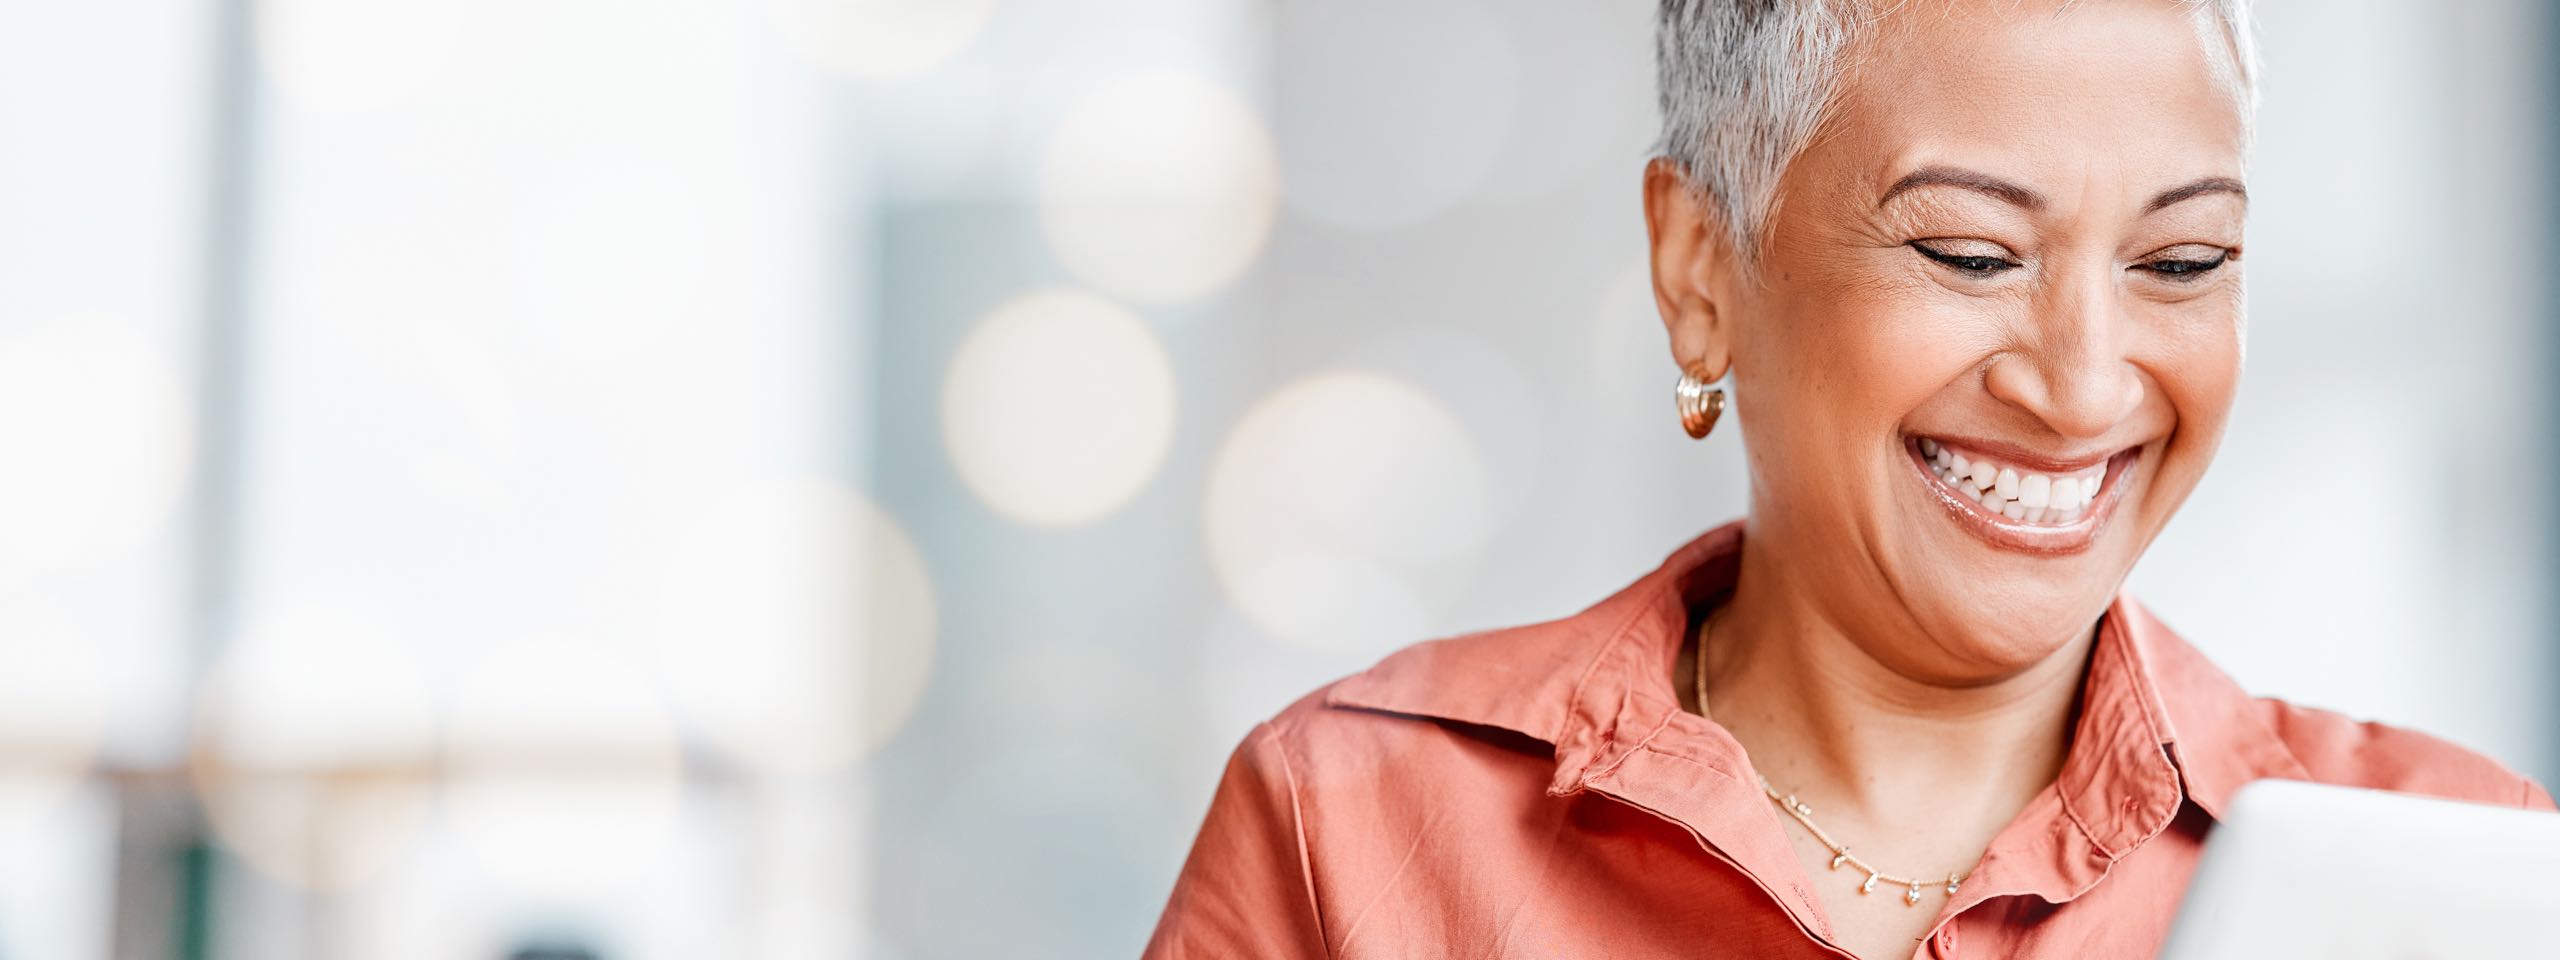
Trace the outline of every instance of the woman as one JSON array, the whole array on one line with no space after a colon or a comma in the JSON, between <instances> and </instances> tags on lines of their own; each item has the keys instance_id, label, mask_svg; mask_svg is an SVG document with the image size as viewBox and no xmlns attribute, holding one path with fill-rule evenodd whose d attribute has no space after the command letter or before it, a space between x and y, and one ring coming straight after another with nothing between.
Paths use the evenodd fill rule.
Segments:
<instances>
[{"instance_id":1,"label":"woman","mask_svg":"<svg viewBox=\"0 0 2560 960\"><path fill-rule=\"evenodd\" d=\"M2244 173L2253 102L2250 45L2240 1L2090 0L2016 3L1664 0L1659 30L1665 145L1643 181L1656 297L1682 377L1678 411L1694 436L1713 428L1730 372L1753 480L1748 520L1707 533L1620 594L1563 621L1421 644L1309 696L1254 731L1236 752L1148 953L1157 957L2147 956L2158 948L2207 830L2238 787L2257 778L2309 779L2548 808L2541 789L2497 764L2425 736L2251 697L2117 590L2198 479L2224 431L2242 360Z\"/></svg>"}]
</instances>

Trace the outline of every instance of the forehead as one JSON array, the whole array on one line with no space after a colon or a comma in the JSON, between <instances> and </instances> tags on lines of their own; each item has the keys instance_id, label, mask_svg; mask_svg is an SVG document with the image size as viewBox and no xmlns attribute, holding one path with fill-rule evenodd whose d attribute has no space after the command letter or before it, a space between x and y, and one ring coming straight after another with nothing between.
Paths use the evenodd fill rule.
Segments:
<instances>
[{"instance_id":1,"label":"forehead","mask_svg":"<svg viewBox=\"0 0 2560 960\"><path fill-rule=\"evenodd\" d=\"M1869 22L1844 73L1830 119L1813 147L1879 178L1893 169L1938 162L1975 162L2064 176L2156 173L2158 177L2238 176L2247 141L2247 100L2229 38L2207 8L2174 0L2083 0L2065 4L2042 0L1920 0L1894 6Z\"/></svg>"}]
</instances>

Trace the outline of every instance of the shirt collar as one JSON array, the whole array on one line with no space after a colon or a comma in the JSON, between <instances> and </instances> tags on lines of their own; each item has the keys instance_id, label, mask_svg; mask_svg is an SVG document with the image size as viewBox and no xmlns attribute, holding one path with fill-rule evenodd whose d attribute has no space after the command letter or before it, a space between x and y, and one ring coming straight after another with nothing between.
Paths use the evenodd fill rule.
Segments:
<instances>
[{"instance_id":1,"label":"shirt collar","mask_svg":"<svg viewBox=\"0 0 2560 960\"><path fill-rule=\"evenodd\" d=\"M1671 669L1689 633L1692 611L1732 588L1739 570L1745 523L1738 521L1709 531L1675 551L1659 568L1586 611L1562 620L1429 642L1408 648L1328 689L1326 702L1511 730L1553 745L1556 767L1548 792L1559 797L1596 788L1680 820L1745 867L1773 865L1790 856L1779 833L1748 830L1740 790L1762 818L1773 817L1741 748L1721 726L1679 707ZM2074 738L2052 792L2039 799L2065 828L2031 827L2035 806L1993 844L1962 899L2022 892L2060 903L2092 888L2110 864L2167 827L2185 800L2218 817L2240 785L2264 777L2308 778L2245 691L2135 602L2121 593L2109 607L2091 651ZM1813 926L1820 914L1801 889L1780 896Z\"/></svg>"}]
</instances>

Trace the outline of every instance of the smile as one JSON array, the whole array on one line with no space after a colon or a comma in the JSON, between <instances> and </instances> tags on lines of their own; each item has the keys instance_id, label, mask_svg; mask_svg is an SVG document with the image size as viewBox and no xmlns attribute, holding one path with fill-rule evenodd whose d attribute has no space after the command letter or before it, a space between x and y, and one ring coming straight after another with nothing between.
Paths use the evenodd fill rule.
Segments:
<instances>
[{"instance_id":1,"label":"smile","mask_svg":"<svg viewBox=\"0 0 2560 960\"><path fill-rule=\"evenodd\" d=\"M2050 461L2021 453L2004 454L1959 441L1923 437L1910 439L1905 445L1930 489L1968 531L1998 547L2033 552L2073 552L2088 546L2119 499L2139 447L2076 462Z\"/></svg>"}]
</instances>

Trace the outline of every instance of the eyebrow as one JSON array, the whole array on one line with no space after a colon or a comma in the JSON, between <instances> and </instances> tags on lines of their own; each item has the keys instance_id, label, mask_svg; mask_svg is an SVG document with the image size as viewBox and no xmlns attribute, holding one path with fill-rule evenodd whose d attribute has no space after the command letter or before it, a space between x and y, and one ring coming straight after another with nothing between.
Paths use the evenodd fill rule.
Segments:
<instances>
[{"instance_id":1,"label":"eyebrow","mask_svg":"<svg viewBox=\"0 0 2560 960\"><path fill-rule=\"evenodd\" d=\"M2208 177L2161 193L2146 204L2143 211L2146 215L2195 197L2211 194L2229 194L2237 196L2245 203L2247 195L2244 185L2235 179L2224 177Z\"/></svg>"},{"instance_id":2,"label":"eyebrow","mask_svg":"<svg viewBox=\"0 0 2560 960\"><path fill-rule=\"evenodd\" d=\"M1951 186L1983 193L2031 211L2040 210L2045 204L2044 198L2033 190L1990 175L1952 167L1933 166L1921 168L1906 175L1885 190L1878 200L1879 208L1909 190L1930 186Z\"/></svg>"},{"instance_id":3,"label":"eyebrow","mask_svg":"<svg viewBox=\"0 0 2560 960\"><path fill-rule=\"evenodd\" d=\"M2041 210L2046 202L2043 196L2031 189L1994 176L1959 168L1934 166L1922 168L1902 177L1884 191L1878 201L1879 208L1906 191L1929 186L1948 186L1976 191L2031 211ZM2245 202L2247 194L2243 183L2228 177L2207 177L2160 193L2145 204L2142 213L2147 215L2192 198L2214 194L2228 194L2240 197Z\"/></svg>"}]
</instances>

